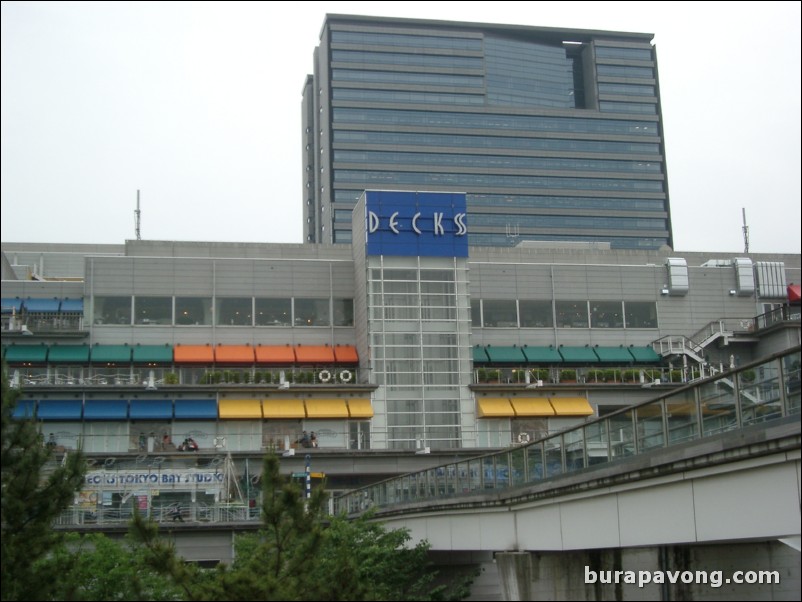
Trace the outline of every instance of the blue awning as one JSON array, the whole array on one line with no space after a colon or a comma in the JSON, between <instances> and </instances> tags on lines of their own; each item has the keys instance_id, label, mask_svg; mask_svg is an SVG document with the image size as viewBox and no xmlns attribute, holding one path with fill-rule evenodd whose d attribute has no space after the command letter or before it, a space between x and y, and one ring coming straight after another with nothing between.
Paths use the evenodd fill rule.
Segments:
<instances>
[{"instance_id":1,"label":"blue awning","mask_svg":"<svg viewBox=\"0 0 802 602\"><path fill-rule=\"evenodd\" d=\"M25 399L27 400L18 400L14 409L12 416L15 419L23 420L33 418L35 417L36 404L36 400Z\"/></svg>"},{"instance_id":2,"label":"blue awning","mask_svg":"<svg viewBox=\"0 0 802 602\"><path fill-rule=\"evenodd\" d=\"M216 420L218 416L217 407L217 401L213 399L175 399L175 419L209 419Z\"/></svg>"},{"instance_id":3,"label":"blue awning","mask_svg":"<svg viewBox=\"0 0 802 602\"><path fill-rule=\"evenodd\" d=\"M129 416L131 420L143 420L147 419L162 420L169 420L173 418L173 407L172 400L168 399L132 399L130 402L130 409Z\"/></svg>"},{"instance_id":4,"label":"blue awning","mask_svg":"<svg viewBox=\"0 0 802 602\"><path fill-rule=\"evenodd\" d=\"M63 313L83 313L84 307L83 299L61 299L60 311Z\"/></svg>"},{"instance_id":5,"label":"blue awning","mask_svg":"<svg viewBox=\"0 0 802 602\"><path fill-rule=\"evenodd\" d=\"M10 313L14 312L19 313L21 309L22 305L22 300L18 298L2 298L1 304L2 306L2 314Z\"/></svg>"},{"instance_id":6,"label":"blue awning","mask_svg":"<svg viewBox=\"0 0 802 602\"><path fill-rule=\"evenodd\" d=\"M24 306L26 311L34 313L58 313L61 302L59 299L41 299L27 298L24 302Z\"/></svg>"},{"instance_id":7,"label":"blue awning","mask_svg":"<svg viewBox=\"0 0 802 602\"><path fill-rule=\"evenodd\" d=\"M37 418L45 421L50 420L54 421L61 420L80 420L82 413L82 400L72 399L74 400L41 400L38 407Z\"/></svg>"},{"instance_id":8,"label":"blue awning","mask_svg":"<svg viewBox=\"0 0 802 602\"><path fill-rule=\"evenodd\" d=\"M116 400L86 400L84 411L84 420L126 420L128 416L128 400L114 399Z\"/></svg>"}]
</instances>

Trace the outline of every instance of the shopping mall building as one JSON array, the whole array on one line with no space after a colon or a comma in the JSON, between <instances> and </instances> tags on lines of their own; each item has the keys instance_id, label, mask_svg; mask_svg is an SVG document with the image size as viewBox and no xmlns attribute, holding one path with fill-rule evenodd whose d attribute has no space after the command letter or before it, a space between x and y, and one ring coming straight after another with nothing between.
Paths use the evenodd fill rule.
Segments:
<instances>
[{"instance_id":1,"label":"shopping mall building","mask_svg":"<svg viewBox=\"0 0 802 602\"><path fill-rule=\"evenodd\" d=\"M92 464L80 502L91 513L129 508L132 496L141 508L161 509L178 500L203 509L233 501L247 505L264 452L281 452L283 472L325 471L330 489L341 491L397 474L523 442L647 399L684 383L738 367L800 343L800 256L613 250L603 243L525 243L513 248L468 247L465 194L368 191L354 208L353 245L257 244L130 240L123 245L2 244L2 345L10 381L21 393L15 416L34 418L58 452L82 448ZM297 443L304 431L316 434L316 449ZM190 437L200 446L197 454L177 450Z\"/></svg>"}]
</instances>

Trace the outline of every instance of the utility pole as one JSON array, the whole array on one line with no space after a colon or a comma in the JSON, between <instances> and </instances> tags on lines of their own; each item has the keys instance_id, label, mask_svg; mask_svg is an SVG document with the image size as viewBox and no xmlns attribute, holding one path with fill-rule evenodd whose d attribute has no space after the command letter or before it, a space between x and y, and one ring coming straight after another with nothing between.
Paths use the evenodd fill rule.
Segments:
<instances>
[{"instance_id":1,"label":"utility pole","mask_svg":"<svg viewBox=\"0 0 802 602\"><path fill-rule=\"evenodd\" d=\"M744 242L744 253L749 253L749 229L747 225L746 219L745 208L742 208L743 222L743 227L742 227Z\"/></svg>"}]
</instances>

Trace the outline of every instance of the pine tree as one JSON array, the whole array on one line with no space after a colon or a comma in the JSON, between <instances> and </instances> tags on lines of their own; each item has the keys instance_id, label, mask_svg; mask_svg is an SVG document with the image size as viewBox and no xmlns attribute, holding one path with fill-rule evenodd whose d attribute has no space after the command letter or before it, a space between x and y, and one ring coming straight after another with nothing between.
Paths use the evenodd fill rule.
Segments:
<instances>
[{"instance_id":1,"label":"pine tree","mask_svg":"<svg viewBox=\"0 0 802 602\"><path fill-rule=\"evenodd\" d=\"M2 600L49 600L58 587L58 582L64 575L42 574L43 566L39 561L61 545L62 535L53 529L53 523L60 513L72 503L75 493L83 482L85 463L81 453L70 453L62 464L55 463L53 450L45 444L33 420L17 420L12 417L19 394L8 386L5 367L3 367L2 387L2 514L0 521L2 528L2 561L0 565L0 589Z\"/></svg>"}]
</instances>

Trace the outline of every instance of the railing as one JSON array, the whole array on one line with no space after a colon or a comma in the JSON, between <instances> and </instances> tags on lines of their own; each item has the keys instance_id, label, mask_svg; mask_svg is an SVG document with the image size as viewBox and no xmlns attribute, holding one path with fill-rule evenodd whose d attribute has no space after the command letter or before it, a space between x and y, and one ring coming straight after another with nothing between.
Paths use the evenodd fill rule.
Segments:
<instances>
[{"instance_id":1,"label":"railing","mask_svg":"<svg viewBox=\"0 0 802 602\"><path fill-rule=\"evenodd\" d=\"M535 483L595 467L623 458L637 455L800 413L800 346L741 368L667 393L651 401L617 411L609 415L545 438L512 449L409 474L355 490L334 500L334 512L359 513L371 507L386 508L416 502L482 493Z\"/></svg>"},{"instance_id":2,"label":"railing","mask_svg":"<svg viewBox=\"0 0 802 602\"><path fill-rule=\"evenodd\" d=\"M781 323L789 321L799 321L802 308L798 305L791 306L785 305L753 318L757 329L763 329Z\"/></svg>"},{"instance_id":3,"label":"railing","mask_svg":"<svg viewBox=\"0 0 802 602\"><path fill-rule=\"evenodd\" d=\"M142 508L141 514L161 524L194 523L227 523L260 522L260 511L258 507L244 504L207 504L198 502L178 505L172 504ZM118 507L108 507L89 505L85 507L75 506L61 513L54 524L61 527L90 526L104 526L125 525L131 521L134 515L133 503Z\"/></svg>"},{"instance_id":4,"label":"railing","mask_svg":"<svg viewBox=\"0 0 802 602\"><path fill-rule=\"evenodd\" d=\"M358 370L354 367L319 367L315 369L305 368L237 368L221 370L197 368L169 368L165 367L150 369L120 367L111 371L107 367L97 368L65 365L35 368L11 368L20 373L20 384L27 386L79 386L93 387L150 385L151 371L153 375L152 384L157 387L174 385L185 386L205 385L228 386L260 386L279 385L283 382L298 385L310 384L319 385L352 385L358 382Z\"/></svg>"},{"instance_id":5,"label":"railing","mask_svg":"<svg viewBox=\"0 0 802 602\"><path fill-rule=\"evenodd\" d=\"M574 368L557 367L543 368L530 368L522 366L499 368L475 368L473 372L473 383L478 384L536 385L541 384L557 384L566 382L592 384L625 384L668 383L679 384L683 382L681 370L664 367L616 367L594 368L590 367Z\"/></svg>"}]
</instances>

